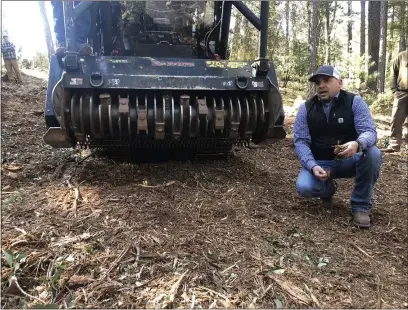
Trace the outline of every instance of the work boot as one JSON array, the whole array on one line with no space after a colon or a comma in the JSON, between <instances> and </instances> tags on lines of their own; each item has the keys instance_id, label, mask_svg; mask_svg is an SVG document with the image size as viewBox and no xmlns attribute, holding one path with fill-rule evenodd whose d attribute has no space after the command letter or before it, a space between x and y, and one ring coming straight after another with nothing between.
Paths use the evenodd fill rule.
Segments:
<instances>
[{"instance_id":1,"label":"work boot","mask_svg":"<svg viewBox=\"0 0 408 310\"><path fill-rule=\"evenodd\" d=\"M358 212L353 212L353 224L357 226L359 228L369 228L371 225L371 218L370 213L357 211Z\"/></svg>"}]
</instances>

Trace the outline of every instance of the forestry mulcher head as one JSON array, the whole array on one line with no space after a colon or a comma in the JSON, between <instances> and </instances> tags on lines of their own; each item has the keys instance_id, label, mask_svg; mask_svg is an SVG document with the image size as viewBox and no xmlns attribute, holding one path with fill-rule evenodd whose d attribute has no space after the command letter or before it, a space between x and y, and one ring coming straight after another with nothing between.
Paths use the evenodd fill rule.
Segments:
<instances>
[{"instance_id":1,"label":"forestry mulcher head","mask_svg":"<svg viewBox=\"0 0 408 310\"><path fill-rule=\"evenodd\" d=\"M82 2L74 9L72 0L64 4L67 50L63 57L51 57L45 112L45 118L48 129L44 137L46 143L56 148L85 147L124 147L133 149L148 148L190 148L205 152L229 151L234 144L242 144L252 141L257 144L266 141L276 141L285 137L282 101L274 68L267 58L268 1L261 1L260 19L239 1L192 2L188 1L146 1L138 7L132 22L120 21L120 9L115 11L116 2ZM227 51L231 12L233 4L259 31L259 58L253 61L229 61ZM90 39L95 55L83 57L75 52L75 18L88 9L92 12L92 30ZM211 15L211 23L206 24L201 17L207 18Z\"/></svg>"}]
</instances>

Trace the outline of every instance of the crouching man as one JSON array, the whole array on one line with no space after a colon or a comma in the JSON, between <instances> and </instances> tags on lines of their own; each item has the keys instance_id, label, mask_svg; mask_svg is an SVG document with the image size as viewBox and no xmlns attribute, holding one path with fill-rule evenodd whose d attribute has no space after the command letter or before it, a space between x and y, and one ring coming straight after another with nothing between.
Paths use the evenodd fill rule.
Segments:
<instances>
[{"instance_id":1,"label":"crouching man","mask_svg":"<svg viewBox=\"0 0 408 310\"><path fill-rule=\"evenodd\" d=\"M318 197L325 201L330 201L336 190L336 186L333 180L339 178L355 178L355 183L350 203L353 216L353 223L359 228L367 228L371 226L372 198L373 189L379 175L382 162L382 154L375 145L377 140L376 128L368 106L360 96L342 90L342 82L338 68L323 64L309 80L316 84L317 94L300 106L294 125L294 141L296 153L303 167L296 182L297 191L303 198Z\"/></svg>"}]
</instances>

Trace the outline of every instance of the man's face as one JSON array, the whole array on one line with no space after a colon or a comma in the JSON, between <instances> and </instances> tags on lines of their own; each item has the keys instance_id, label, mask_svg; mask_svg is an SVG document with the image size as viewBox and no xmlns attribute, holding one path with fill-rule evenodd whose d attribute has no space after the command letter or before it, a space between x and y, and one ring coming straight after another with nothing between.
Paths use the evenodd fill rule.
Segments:
<instances>
[{"instance_id":1,"label":"man's face","mask_svg":"<svg viewBox=\"0 0 408 310\"><path fill-rule=\"evenodd\" d=\"M318 98L324 102L329 102L340 90L342 86L342 81L341 79L337 79L334 77L322 76L318 76L315 83L317 87L317 94Z\"/></svg>"},{"instance_id":2,"label":"man's face","mask_svg":"<svg viewBox=\"0 0 408 310\"><path fill-rule=\"evenodd\" d=\"M6 37L3 37L3 41L6 43L8 43L8 37L4 36Z\"/></svg>"}]
</instances>

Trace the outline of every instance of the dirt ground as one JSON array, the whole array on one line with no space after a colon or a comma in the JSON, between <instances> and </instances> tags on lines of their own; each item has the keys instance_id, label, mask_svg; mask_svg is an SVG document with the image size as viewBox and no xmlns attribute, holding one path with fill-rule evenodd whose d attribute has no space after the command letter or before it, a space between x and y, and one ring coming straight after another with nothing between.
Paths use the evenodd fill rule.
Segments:
<instances>
[{"instance_id":1,"label":"dirt ground","mask_svg":"<svg viewBox=\"0 0 408 310\"><path fill-rule=\"evenodd\" d=\"M257 149L240 148L230 159L144 164L117 163L105 157L86 157L71 150L58 150L44 144L45 125L42 114L46 88L46 81L30 76L24 76L24 84L20 86L3 82L1 108L2 198L2 261L1 268L2 308L20 308L38 305L66 308L390 308L408 308L408 259L407 154L385 154L382 172L374 193L374 226L368 230L359 230L351 225L349 199L354 180L341 180L333 204L326 207L318 200L299 199L295 189L295 181L300 168L290 137L274 145ZM291 126L294 118L287 118L287 127Z\"/></svg>"}]
</instances>

